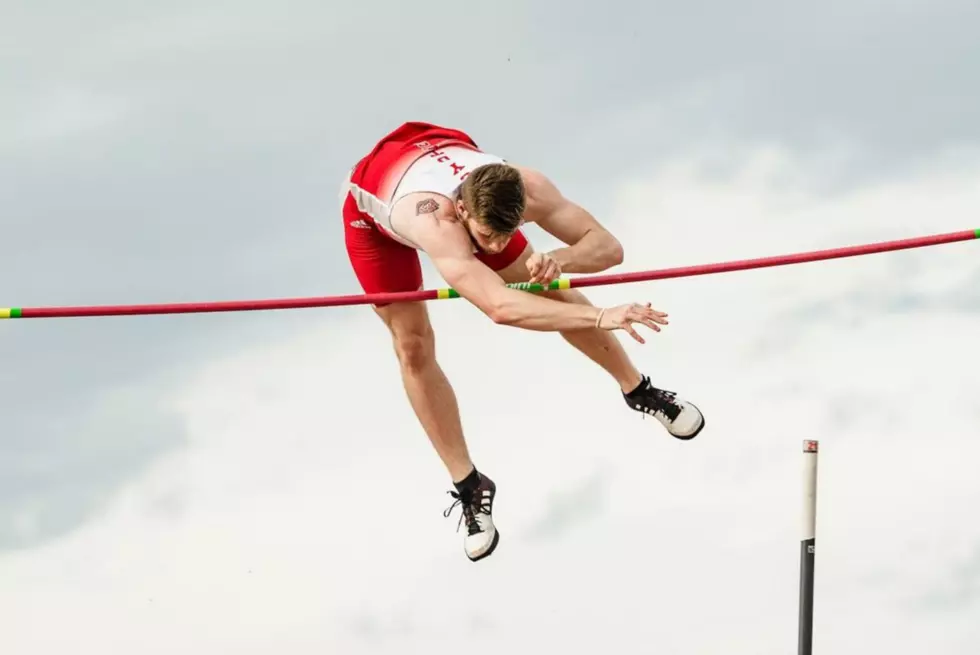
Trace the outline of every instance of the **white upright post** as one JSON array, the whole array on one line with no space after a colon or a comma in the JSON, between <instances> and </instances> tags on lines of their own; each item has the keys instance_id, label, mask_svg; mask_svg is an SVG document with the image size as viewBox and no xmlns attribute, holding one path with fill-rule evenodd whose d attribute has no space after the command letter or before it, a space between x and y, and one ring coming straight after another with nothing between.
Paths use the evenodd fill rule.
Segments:
<instances>
[{"instance_id":1,"label":"white upright post","mask_svg":"<svg viewBox=\"0 0 980 655\"><path fill-rule=\"evenodd\" d=\"M816 523L816 508L818 440L804 440L803 445L803 477L804 481L803 494L803 514L800 559L799 614L798 655L812 655L814 578Z\"/></svg>"}]
</instances>

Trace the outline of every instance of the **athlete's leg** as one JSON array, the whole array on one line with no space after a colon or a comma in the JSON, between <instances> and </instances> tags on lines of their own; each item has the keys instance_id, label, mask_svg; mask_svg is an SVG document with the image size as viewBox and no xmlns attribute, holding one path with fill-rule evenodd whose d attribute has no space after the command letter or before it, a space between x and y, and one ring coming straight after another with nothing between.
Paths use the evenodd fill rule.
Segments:
<instances>
[{"instance_id":1,"label":"athlete's leg","mask_svg":"<svg viewBox=\"0 0 980 655\"><path fill-rule=\"evenodd\" d=\"M395 303L374 308L390 332L405 391L419 421L454 482L464 479L473 468L463 435L456 396L435 355L435 338L425 303ZM423 282L418 252L384 236L359 213L353 200L349 196L344 206L345 222L345 239L349 258L358 280L367 293L411 291L419 288Z\"/></svg>"},{"instance_id":2,"label":"athlete's leg","mask_svg":"<svg viewBox=\"0 0 980 655\"><path fill-rule=\"evenodd\" d=\"M468 558L475 561L491 555L499 542L499 535L492 517L492 507L497 489L492 479L477 471L470 457L464 435L456 396L450 383L436 358L434 335L426 305L422 303L399 303L374 309L390 329L398 359L404 388L417 417L428 437L452 478L455 489L454 497L461 506L466 526L464 549Z\"/></svg>"},{"instance_id":3,"label":"athlete's leg","mask_svg":"<svg viewBox=\"0 0 980 655\"><path fill-rule=\"evenodd\" d=\"M436 359L434 334L425 303L398 303L374 309L390 331L405 391L419 421L454 482L461 482L474 469L463 433L456 395L446 375Z\"/></svg>"},{"instance_id":4,"label":"athlete's leg","mask_svg":"<svg viewBox=\"0 0 980 655\"><path fill-rule=\"evenodd\" d=\"M436 358L434 333L425 303L395 303L373 307L390 332L404 390L418 420L452 479L455 489L453 495L461 505L467 528L464 547L467 557L475 561L492 554L499 541L499 534L492 520L492 506L496 490L493 481L474 467L465 441L456 394ZM344 205L345 237L348 255L359 282L366 293L409 291L421 288L422 276L418 252L383 236L358 210L349 195Z\"/></svg>"},{"instance_id":5,"label":"athlete's leg","mask_svg":"<svg viewBox=\"0 0 980 655\"><path fill-rule=\"evenodd\" d=\"M593 328L561 332L565 340L608 372L618 383L624 399L629 407L641 413L655 416L673 436L682 439L691 439L699 434L705 423L700 410L690 402L677 398L674 393L653 386L649 377L642 375L630 359L619 340L612 332ZM515 239L501 255L483 258L508 283L528 281L529 277L525 261L534 253L533 247L519 232ZM541 292L550 297L568 302L591 304L584 294L574 289Z\"/></svg>"},{"instance_id":6,"label":"athlete's leg","mask_svg":"<svg viewBox=\"0 0 980 655\"><path fill-rule=\"evenodd\" d=\"M561 332L562 337L569 343L604 369L615 379L624 393L628 393L639 386L643 377L628 356L619 340L613 332L594 328ZM533 246L528 242L518 259L497 273L508 283L528 281L529 276L525 261L534 253ZM542 292L547 296L568 302L591 305L591 303L583 293L574 289L566 289Z\"/></svg>"}]
</instances>

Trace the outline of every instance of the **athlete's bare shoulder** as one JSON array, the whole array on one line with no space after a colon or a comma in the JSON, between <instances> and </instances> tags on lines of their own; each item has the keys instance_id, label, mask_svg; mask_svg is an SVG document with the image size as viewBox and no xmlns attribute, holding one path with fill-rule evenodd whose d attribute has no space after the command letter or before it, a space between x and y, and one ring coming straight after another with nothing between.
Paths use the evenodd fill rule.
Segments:
<instances>
[{"instance_id":1,"label":"athlete's bare shoulder","mask_svg":"<svg viewBox=\"0 0 980 655\"><path fill-rule=\"evenodd\" d=\"M460 237L465 237L466 231L458 221L454 205L451 199L441 194L429 192L417 192L406 195L398 201L392 211L390 219L393 229L399 234L417 244L424 250L430 250L436 242L445 241L450 248L455 243L464 244Z\"/></svg>"},{"instance_id":2,"label":"athlete's bare shoulder","mask_svg":"<svg viewBox=\"0 0 980 655\"><path fill-rule=\"evenodd\" d=\"M543 216L550 214L556 204L562 200L561 194L551 180L539 170L527 166L510 163L510 165L517 169L520 173L524 183L526 196L525 222L533 223Z\"/></svg>"}]
</instances>

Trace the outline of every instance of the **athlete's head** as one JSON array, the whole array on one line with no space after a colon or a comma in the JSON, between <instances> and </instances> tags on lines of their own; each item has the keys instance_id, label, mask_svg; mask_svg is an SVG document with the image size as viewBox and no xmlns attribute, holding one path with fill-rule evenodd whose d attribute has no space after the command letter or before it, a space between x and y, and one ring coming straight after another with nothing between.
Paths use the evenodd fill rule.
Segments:
<instances>
[{"instance_id":1,"label":"athlete's head","mask_svg":"<svg viewBox=\"0 0 980 655\"><path fill-rule=\"evenodd\" d=\"M505 248L522 223L526 204L525 187L518 169L503 163L490 163L473 169L461 185L456 201L456 210L460 220L469 231L478 248L491 254L497 254Z\"/></svg>"}]
</instances>

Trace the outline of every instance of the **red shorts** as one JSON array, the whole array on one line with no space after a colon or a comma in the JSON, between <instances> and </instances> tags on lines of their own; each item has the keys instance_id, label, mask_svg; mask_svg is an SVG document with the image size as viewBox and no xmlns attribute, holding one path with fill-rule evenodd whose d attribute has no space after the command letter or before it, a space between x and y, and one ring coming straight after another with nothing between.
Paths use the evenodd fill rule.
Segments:
<instances>
[{"instance_id":1,"label":"red shorts","mask_svg":"<svg viewBox=\"0 0 980 655\"><path fill-rule=\"evenodd\" d=\"M349 192L343 196L342 214L347 254L359 283L366 293L417 291L422 288L423 279L418 251L389 237L377 226L369 215L359 210L355 199ZM425 153L415 145L424 141L439 145L451 141L463 141L475 146L471 139L462 132L423 123L407 123L385 137L353 170L350 178L373 193L372 182L385 179L386 164L399 162L402 166L408 153L415 152L420 156ZM526 236L519 230L501 253L492 256L478 251L475 256L494 271L502 270L518 259L528 244Z\"/></svg>"}]
</instances>

